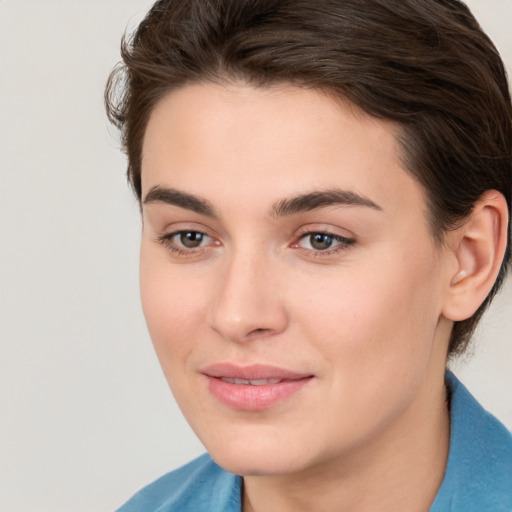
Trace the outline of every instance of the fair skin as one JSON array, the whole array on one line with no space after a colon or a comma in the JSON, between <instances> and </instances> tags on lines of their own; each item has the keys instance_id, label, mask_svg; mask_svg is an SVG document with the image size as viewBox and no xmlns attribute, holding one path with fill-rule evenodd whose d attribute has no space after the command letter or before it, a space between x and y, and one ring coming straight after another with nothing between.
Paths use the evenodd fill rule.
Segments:
<instances>
[{"instance_id":1,"label":"fair skin","mask_svg":"<svg viewBox=\"0 0 512 512\"><path fill-rule=\"evenodd\" d=\"M427 511L443 479L449 444L449 420L443 376L452 321L478 307L476 293L469 302L463 288L482 266L494 275L500 266L472 256L479 244L458 230L445 245L436 243L430 232L423 189L402 167L396 127L319 92L287 86L262 89L234 83L189 85L167 95L152 111L144 139L142 165L143 230L141 250L141 296L148 327L164 373L187 420L217 463L227 470L244 476L244 511L406 512ZM280 395L283 384L268 380L276 375L258 375L258 382L222 382L224 366L248 379L255 364L297 374L291 391ZM482 212L476 232L491 231L501 199L494 194L478 211ZM483 301L492 276L480 286ZM458 280L463 263L471 273ZM213 391L220 384L222 397Z\"/></svg>"}]
</instances>

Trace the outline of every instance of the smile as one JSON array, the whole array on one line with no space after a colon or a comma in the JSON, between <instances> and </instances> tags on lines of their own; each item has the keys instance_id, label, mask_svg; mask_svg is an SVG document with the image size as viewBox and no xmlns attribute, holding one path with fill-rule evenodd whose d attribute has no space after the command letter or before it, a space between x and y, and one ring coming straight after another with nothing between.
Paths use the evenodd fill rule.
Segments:
<instances>
[{"instance_id":1,"label":"smile","mask_svg":"<svg viewBox=\"0 0 512 512\"><path fill-rule=\"evenodd\" d=\"M271 366L255 365L246 367L226 364L208 366L203 372L207 380L207 386L209 391L219 402L233 409L248 411L261 411L269 408L290 398L301 390L313 380L314 376L310 374L303 374Z\"/></svg>"},{"instance_id":2,"label":"smile","mask_svg":"<svg viewBox=\"0 0 512 512\"><path fill-rule=\"evenodd\" d=\"M222 377L221 380L228 383L232 384L241 385L245 385L258 386L272 384L276 384L283 381L279 379L257 379L253 380L241 379Z\"/></svg>"}]
</instances>

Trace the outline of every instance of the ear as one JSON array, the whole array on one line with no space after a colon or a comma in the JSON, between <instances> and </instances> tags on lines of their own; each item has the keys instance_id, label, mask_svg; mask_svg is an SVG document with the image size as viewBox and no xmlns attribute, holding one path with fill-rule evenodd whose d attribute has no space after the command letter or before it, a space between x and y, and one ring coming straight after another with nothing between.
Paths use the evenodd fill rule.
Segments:
<instances>
[{"instance_id":1,"label":"ear","mask_svg":"<svg viewBox=\"0 0 512 512\"><path fill-rule=\"evenodd\" d=\"M472 212L461 227L447 235L448 246L455 257L455 264L449 274L450 282L448 286L442 313L448 319L454 321L461 321L471 317L481 305L491 290L497 277L504 257L508 239L508 227L509 215L506 201L503 195L496 191L492 190L484 193L476 203Z\"/></svg>"}]
</instances>

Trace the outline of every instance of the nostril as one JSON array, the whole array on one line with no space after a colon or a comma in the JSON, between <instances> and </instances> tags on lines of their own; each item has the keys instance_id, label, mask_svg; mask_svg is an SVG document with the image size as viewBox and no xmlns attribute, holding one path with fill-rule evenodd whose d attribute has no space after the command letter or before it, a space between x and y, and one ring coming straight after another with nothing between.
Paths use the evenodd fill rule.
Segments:
<instances>
[{"instance_id":1,"label":"nostril","mask_svg":"<svg viewBox=\"0 0 512 512\"><path fill-rule=\"evenodd\" d=\"M258 334L264 333L268 331L268 329L261 328L257 328L249 332L249 335Z\"/></svg>"}]
</instances>

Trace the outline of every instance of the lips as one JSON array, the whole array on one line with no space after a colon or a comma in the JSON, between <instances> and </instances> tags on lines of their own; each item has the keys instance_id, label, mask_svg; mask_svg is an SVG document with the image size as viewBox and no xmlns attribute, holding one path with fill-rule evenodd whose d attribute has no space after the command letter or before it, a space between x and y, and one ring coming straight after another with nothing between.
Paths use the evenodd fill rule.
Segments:
<instances>
[{"instance_id":1,"label":"lips","mask_svg":"<svg viewBox=\"0 0 512 512\"><path fill-rule=\"evenodd\" d=\"M252 380L232 378L225 377L221 377L221 380L228 383L240 385L251 385L256 386L263 385L276 384L283 381L280 379L252 379Z\"/></svg>"},{"instance_id":2,"label":"lips","mask_svg":"<svg viewBox=\"0 0 512 512\"><path fill-rule=\"evenodd\" d=\"M312 374L304 374L273 366L262 365L240 366L227 363L222 363L209 366L202 371L207 380L209 390L217 400L231 408L247 411L260 411L271 407L289 398L309 384L314 377Z\"/></svg>"}]
</instances>

